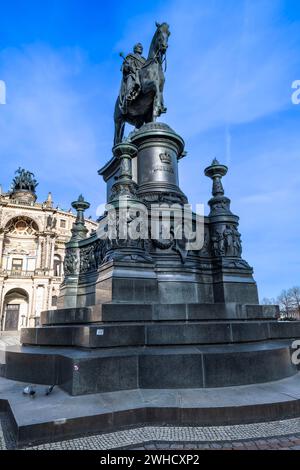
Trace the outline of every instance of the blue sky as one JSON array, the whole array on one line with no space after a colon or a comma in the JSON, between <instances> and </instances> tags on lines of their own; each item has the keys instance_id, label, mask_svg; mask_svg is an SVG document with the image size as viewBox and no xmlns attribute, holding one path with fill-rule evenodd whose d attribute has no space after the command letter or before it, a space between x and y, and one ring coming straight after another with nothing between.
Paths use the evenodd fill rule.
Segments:
<instances>
[{"instance_id":1,"label":"blue sky","mask_svg":"<svg viewBox=\"0 0 300 470\"><path fill-rule=\"evenodd\" d=\"M1 185L7 190L17 167L22 166L34 172L39 181L38 192L40 201L45 199L48 191L52 191L55 203L66 209L81 191L91 203L90 215L95 216L97 206L105 201L105 188L96 171L110 158L113 134L113 110L120 83L120 51L127 53L137 41L143 42L146 55L155 27L155 21L167 21L171 28L165 89L165 101L169 112L162 118L185 138L188 155L180 164L181 186L193 204L208 201L210 194L210 182L202 173L214 156L230 167L224 182L226 193L232 200L232 210L240 216L240 229L243 239L244 257L254 268L261 298L275 296L284 288L299 284L300 241L300 107L291 103L292 82L300 78L300 3L293 0L227 0L101 1L85 0L21 1L12 0L1 4L0 23L0 79L5 80L7 88L7 104L0 107L0 131Z\"/></svg>"}]
</instances>

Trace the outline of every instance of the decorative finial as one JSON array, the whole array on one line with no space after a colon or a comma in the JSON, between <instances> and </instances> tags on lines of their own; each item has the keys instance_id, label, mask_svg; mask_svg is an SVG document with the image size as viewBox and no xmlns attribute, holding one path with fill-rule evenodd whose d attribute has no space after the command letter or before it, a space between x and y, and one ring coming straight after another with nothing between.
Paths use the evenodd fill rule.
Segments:
<instances>
[{"instance_id":1,"label":"decorative finial","mask_svg":"<svg viewBox=\"0 0 300 470\"><path fill-rule=\"evenodd\" d=\"M74 223L71 231L72 235L71 239L72 241L76 240L80 240L86 238L86 237L88 230L85 226L84 213L84 211L88 209L91 205L86 201L85 201L83 196L81 193L76 201L72 202L72 207L77 211L77 215L75 223Z\"/></svg>"},{"instance_id":2,"label":"decorative finial","mask_svg":"<svg viewBox=\"0 0 300 470\"><path fill-rule=\"evenodd\" d=\"M120 166L119 175L111 190L111 201L117 199L121 196L122 197L132 198L136 193L136 184L132 179L132 158L136 156L137 152L137 147L129 142L123 142L114 146L113 151L114 157L120 160Z\"/></svg>"},{"instance_id":3,"label":"decorative finial","mask_svg":"<svg viewBox=\"0 0 300 470\"><path fill-rule=\"evenodd\" d=\"M221 179L224 175L225 176L228 170L228 167L219 163L219 161L215 158L214 158L211 165L204 170L205 175L209 177L213 180L213 185L212 192L213 196L215 196L224 195L224 191Z\"/></svg>"},{"instance_id":4,"label":"decorative finial","mask_svg":"<svg viewBox=\"0 0 300 470\"><path fill-rule=\"evenodd\" d=\"M223 214L231 214L230 207L230 199L224 196L224 189L222 183L222 177L225 176L228 170L227 166L220 164L218 160L214 158L211 165L204 170L205 175L212 179L213 183L212 189L212 193L213 197L209 201L208 203L211 209L209 216L215 216Z\"/></svg>"},{"instance_id":5,"label":"decorative finial","mask_svg":"<svg viewBox=\"0 0 300 470\"><path fill-rule=\"evenodd\" d=\"M47 198L45 202L46 207L50 207L48 208L52 207L53 203L52 194L53 193L49 192Z\"/></svg>"}]
</instances>

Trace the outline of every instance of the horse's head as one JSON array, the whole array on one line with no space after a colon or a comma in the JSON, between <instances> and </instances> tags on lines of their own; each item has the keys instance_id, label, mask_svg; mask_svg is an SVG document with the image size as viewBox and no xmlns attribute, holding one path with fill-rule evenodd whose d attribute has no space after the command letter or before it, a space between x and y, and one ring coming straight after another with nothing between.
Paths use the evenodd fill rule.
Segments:
<instances>
[{"instance_id":1,"label":"horse's head","mask_svg":"<svg viewBox=\"0 0 300 470\"><path fill-rule=\"evenodd\" d=\"M156 34L157 38L156 38L159 51L163 53L165 53L168 47L168 39L170 35L169 26L168 24L164 22L165 23L159 24L157 21L156 24L157 29Z\"/></svg>"},{"instance_id":2,"label":"horse's head","mask_svg":"<svg viewBox=\"0 0 300 470\"><path fill-rule=\"evenodd\" d=\"M169 26L168 24L164 22L165 23L160 24L156 22L156 26L157 28L155 33L153 37L149 52L149 59L155 57L161 57L165 54L168 47L168 39L170 35Z\"/></svg>"}]
</instances>

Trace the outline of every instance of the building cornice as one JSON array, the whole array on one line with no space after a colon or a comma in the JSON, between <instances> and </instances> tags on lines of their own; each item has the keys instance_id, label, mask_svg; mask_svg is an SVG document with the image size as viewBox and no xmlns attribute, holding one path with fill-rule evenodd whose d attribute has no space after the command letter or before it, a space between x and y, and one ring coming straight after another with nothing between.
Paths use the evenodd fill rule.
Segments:
<instances>
[{"instance_id":1,"label":"building cornice","mask_svg":"<svg viewBox=\"0 0 300 470\"><path fill-rule=\"evenodd\" d=\"M7 209L27 211L41 212L47 213L51 213L54 215L65 217L69 217L75 221L76 220L76 216L73 212L65 211L61 209L45 207L42 204L36 203L32 205L22 204L18 204L7 201L0 200L0 207ZM94 225L95 227L99 224L93 219L85 218L85 222Z\"/></svg>"}]
</instances>

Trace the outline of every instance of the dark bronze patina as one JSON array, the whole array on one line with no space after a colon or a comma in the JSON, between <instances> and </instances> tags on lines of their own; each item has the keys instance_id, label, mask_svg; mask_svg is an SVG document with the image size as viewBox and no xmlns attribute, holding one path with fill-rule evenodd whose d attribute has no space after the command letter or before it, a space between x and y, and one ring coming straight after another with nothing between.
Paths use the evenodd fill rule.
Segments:
<instances>
[{"instance_id":1,"label":"dark bronze patina","mask_svg":"<svg viewBox=\"0 0 300 470\"><path fill-rule=\"evenodd\" d=\"M122 141L124 133L124 127L126 122L133 125L138 129L145 123L154 122L158 116L166 112L163 97L163 91L165 79L164 75L163 66L166 57L166 53L168 46L168 40L170 33L168 24L164 23L160 24L156 23L157 28L151 43L148 55L147 60L142 56L143 46L139 43L135 45L133 53L126 56L121 69L123 76L119 95L116 102L114 114L115 127L114 146Z\"/></svg>"}]
</instances>

